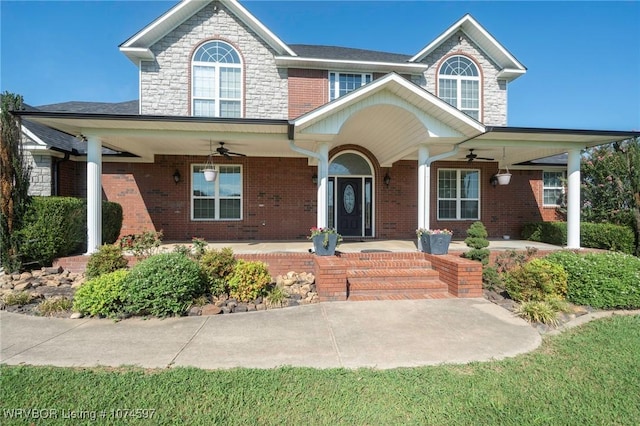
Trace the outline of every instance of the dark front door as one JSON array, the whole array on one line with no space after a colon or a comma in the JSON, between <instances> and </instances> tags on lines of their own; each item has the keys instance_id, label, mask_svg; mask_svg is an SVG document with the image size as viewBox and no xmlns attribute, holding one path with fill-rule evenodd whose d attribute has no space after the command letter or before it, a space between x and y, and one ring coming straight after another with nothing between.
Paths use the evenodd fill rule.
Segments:
<instances>
[{"instance_id":1,"label":"dark front door","mask_svg":"<svg viewBox=\"0 0 640 426\"><path fill-rule=\"evenodd\" d=\"M344 236L362 236L362 215L363 211L362 204L362 178L338 178L338 190L336 194L337 210L337 232Z\"/></svg>"}]
</instances>

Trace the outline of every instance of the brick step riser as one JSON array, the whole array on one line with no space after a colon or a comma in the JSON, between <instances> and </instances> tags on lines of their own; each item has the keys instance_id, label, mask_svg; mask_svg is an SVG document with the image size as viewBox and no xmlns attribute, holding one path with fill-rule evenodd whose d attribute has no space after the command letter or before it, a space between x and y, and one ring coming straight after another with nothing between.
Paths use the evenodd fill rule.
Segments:
<instances>
[{"instance_id":1,"label":"brick step riser","mask_svg":"<svg viewBox=\"0 0 640 426\"><path fill-rule=\"evenodd\" d=\"M431 262L425 261L400 260L398 261L370 261L348 262L346 267L349 269L390 269L388 268L399 269L407 268L416 269L431 269L432 267Z\"/></svg>"},{"instance_id":2,"label":"brick step riser","mask_svg":"<svg viewBox=\"0 0 640 426\"><path fill-rule=\"evenodd\" d=\"M410 295L420 295L445 294L449 293L444 289L435 289L431 290L419 289L413 289L415 290L391 291L378 290L366 291L356 291L348 293L348 297L359 296L377 296Z\"/></svg>"},{"instance_id":3,"label":"brick step riser","mask_svg":"<svg viewBox=\"0 0 640 426\"><path fill-rule=\"evenodd\" d=\"M354 302L363 301L382 300L380 301L389 300L409 300L432 299L446 299L454 297L447 293L435 293L431 294L410 294L402 295L404 294L384 295L361 295L349 296L348 300Z\"/></svg>"},{"instance_id":4,"label":"brick step riser","mask_svg":"<svg viewBox=\"0 0 640 426\"><path fill-rule=\"evenodd\" d=\"M448 287L443 282L434 282L430 284L420 283L407 283L395 286L393 284L383 283L348 283L348 292L352 293L359 291L388 291L393 292L412 291L416 290L425 291L439 290L448 291Z\"/></svg>"},{"instance_id":5,"label":"brick step riser","mask_svg":"<svg viewBox=\"0 0 640 426\"><path fill-rule=\"evenodd\" d=\"M405 281L430 281L439 280L439 274L435 273L426 273L418 274L406 272L401 273L391 273L369 274L347 274L347 281L374 282L382 282Z\"/></svg>"}]
</instances>

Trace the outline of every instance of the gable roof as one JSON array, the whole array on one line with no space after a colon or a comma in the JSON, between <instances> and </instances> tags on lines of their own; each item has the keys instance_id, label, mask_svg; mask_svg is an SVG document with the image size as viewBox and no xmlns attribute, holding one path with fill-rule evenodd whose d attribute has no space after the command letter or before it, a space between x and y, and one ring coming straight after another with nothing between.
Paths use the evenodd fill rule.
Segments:
<instances>
[{"instance_id":1,"label":"gable roof","mask_svg":"<svg viewBox=\"0 0 640 426\"><path fill-rule=\"evenodd\" d=\"M361 61L397 63L401 64L407 63L411 57L410 55L361 49L344 47L300 44L290 44L289 46L301 57L305 57L323 59L331 59Z\"/></svg>"},{"instance_id":2,"label":"gable roof","mask_svg":"<svg viewBox=\"0 0 640 426\"><path fill-rule=\"evenodd\" d=\"M526 68L482 26L469 14L466 14L439 36L408 61L413 62L420 62L458 31L462 31L488 55L501 69L499 77L510 81L515 79L526 72Z\"/></svg>"},{"instance_id":3,"label":"gable roof","mask_svg":"<svg viewBox=\"0 0 640 426\"><path fill-rule=\"evenodd\" d=\"M150 47L196 13L213 2L215 10L222 5L253 30L270 46L279 54L297 55L289 47L249 12L237 0L183 0L157 19L121 44L119 48L137 66L140 60L153 60L154 56L150 49Z\"/></svg>"}]
</instances>

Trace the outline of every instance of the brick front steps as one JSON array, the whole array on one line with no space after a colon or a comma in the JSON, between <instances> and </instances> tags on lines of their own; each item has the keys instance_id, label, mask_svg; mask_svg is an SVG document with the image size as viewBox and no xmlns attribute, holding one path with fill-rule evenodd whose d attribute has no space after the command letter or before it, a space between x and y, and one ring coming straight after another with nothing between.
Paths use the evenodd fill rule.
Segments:
<instances>
[{"instance_id":1,"label":"brick front steps","mask_svg":"<svg viewBox=\"0 0 640 426\"><path fill-rule=\"evenodd\" d=\"M449 297L447 284L439 280L439 273L432 269L430 262L422 258L415 259L387 260L378 259L348 260L349 267L346 272L347 290L347 300L389 300L431 298Z\"/></svg>"},{"instance_id":2,"label":"brick front steps","mask_svg":"<svg viewBox=\"0 0 640 426\"><path fill-rule=\"evenodd\" d=\"M272 278L292 271L314 273L316 281L316 287L320 301L339 301L416 299L458 297L482 297L482 264L463 258L457 255L440 255L436 256L418 252L374 252L372 253L339 253L335 256L318 256L307 253L283 253L237 254L236 257L251 261L261 261L266 262ZM60 266L73 272L84 272L88 256L75 256L55 260L54 266ZM135 263L132 258L129 265Z\"/></svg>"}]
</instances>

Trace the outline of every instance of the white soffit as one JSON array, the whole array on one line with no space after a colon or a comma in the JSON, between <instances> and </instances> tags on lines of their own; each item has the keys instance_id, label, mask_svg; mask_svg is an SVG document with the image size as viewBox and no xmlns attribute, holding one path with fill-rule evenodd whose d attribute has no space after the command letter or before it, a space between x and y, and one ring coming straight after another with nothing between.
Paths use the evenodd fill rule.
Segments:
<instances>
[{"instance_id":1,"label":"white soffit","mask_svg":"<svg viewBox=\"0 0 640 426\"><path fill-rule=\"evenodd\" d=\"M485 126L418 86L395 73L391 73L352 92L295 119L294 123L297 131L306 129L331 116L343 112L355 104L367 102L378 93L385 90L413 105L426 114L436 118L448 126L464 135L470 136L485 131Z\"/></svg>"}]
</instances>

